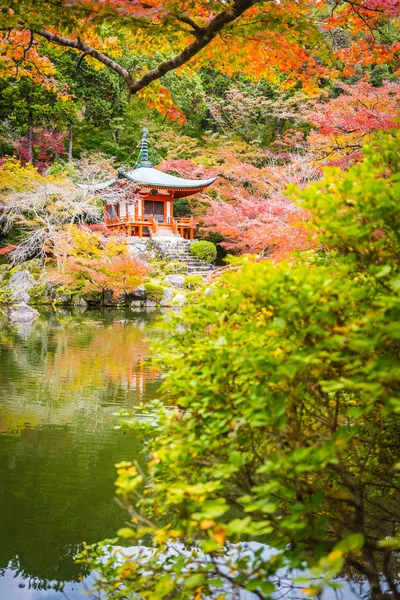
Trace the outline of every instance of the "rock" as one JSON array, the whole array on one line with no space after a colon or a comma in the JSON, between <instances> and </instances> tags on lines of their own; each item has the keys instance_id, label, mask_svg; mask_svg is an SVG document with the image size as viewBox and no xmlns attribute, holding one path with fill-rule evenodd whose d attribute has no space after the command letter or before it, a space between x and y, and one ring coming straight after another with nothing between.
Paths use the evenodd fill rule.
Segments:
<instances>
[{"instance_id":1,"label":"rock","mask_svg":"<svg viewBox=\"0 0 400 600\"><path fill-rule=\"evenodd\" d=\"M139 300L133 300L130 305L132 309L134 309L141 308L144 302L145 301Z\"/></svg>"},{"instance_id":2,"label":"rock","mask_svg":"<svg viewBox=\"0 0 400 600\"><path fill-rule=\"evenodd\" d=\"M170 306L173 296L173 290L170 288L165 288L164 293L164 295L160 303L162 307L163 306Z\"/></svg>"},{"instance_id":3,"label":"rock","mask_svg":"<svg viewBox=\"0 0 400 600\"><path fill-rule=\"evenodd\" d=\"M51 283L47 282L35 286L29 290L30 304L37 305L51 305L56 295L54 287Z\"/></svg>"},{"instance_id":4,"label":"rock","mask_svg":"<svg viewBox=\"0 0 400 600\"><path fill-rule=\"evenodd\" d=\"M14 273L13 273L8 282L7 287L20 289L27 290L36 285L36 281L32 275L28 271L24 270L20 270Z\"/></svg>"},{"instance_id":5,"label":"rock","mask_svg":"<svg viewBox=\"0 0 400 600\"><path fill-rule=\"evenodd\" d=\"M36 286L36 281L32 275L28 271L20 270L12 274L12 275L4 289L10 291L10 297L11 301L20 304L26 304L30 301L29 291L32 287Z\"/></svg>"},{"instance_id":6,"label":"rock","mask_svg":"<svg viewBox=\"0 0 400 600\"><path fill-rule=\"evenodd\" d=\"M186 304L186 298L184 294L176 294L176 295L173 299L173 304L180 306L182 306Z\"/></svg>"},{"instance_id":7,"label":"rock","mask_svg":"<svg viewBox=\"0 0 400 600\"><path fill-rule=\"evenodd\" d=\"M204 295L209 296L212 294L212 289L210 288L206 288L204 292Z\"/></svg>"},{"instance_id":8,"label":"rock","mask_svg":"<svg viewBox=\"0 0 400 600\"><path fill-rule=\"evenodd\" d=\"M112 290L107 290L103 292L102 303L102 305L107 306L116 306L120 303L121 299L114 296Z\"/></svg>"},{"instance_id":9,"label":"rock","mask_svg":"<svg viewBox=\"0 0 400 600\"><path fill-rule=\"evenodd\" d=\"M15 306L11 307L8 312L10 320L14 323L28 323L34 320L39 317L39 312L31 307L24 303L20 303Z\"/></svg>"},{"instance_id":10,"label":"rock","mask_svg":"<svg viewBox=\"0 0 400 600\"><path fill-rule=\"evenodd\" d=\"M55 304L63 306L71 306L72 304L72 296L67 294L56 292L54 299Z\"/></svg>"},{"instance_id":11,"label":"rock","mask_svg":"<svg viewBox=\"0 0 400 600\"><path fill-rule=\"evenodd\" d=\"M146 298L146 291L144 286L139 286L138 288L129 294L129 297L133 299L131 300L145 300Z\"/></svg>"},{"instance_id":12,"label":"rock","mask_svg":"<svg viewBox=\"0 0 400 600\"><path fill-rule=\"evenodd\" d=\"M146 300L145 305L146 308L150 307L154 308L158 306L158 303L150 300Z\"/></svg>"},{"instance_id":13,"label":"rock","mask_svg":"<svg viewBox=\"0 0 400 600\"><path fill-rule=\"evenodd\" d=\"M90 306L97 306L101 304L101 293L99 292L89 292L85 294L84 293L82 297L85 303Z\"/></svg>"},{"instance_id":14,"label":"rock","mask_svg":"<svg viewBox=\"0 0 400 600\"><path fill-rule=\"evenodd\" d=\"M185 282L185 278L181 275L175 275L171 274L173 275L169 275L165 278L173 287L177 288L181 288L183 287Z\"/></svg>"},{"instance_id":15,"label":"rock","mask_svg":"<svg viewBox=\"0 0 400 600\"><path fill-rule=\"evenodd\" d=\"M87 303L83 297L84 296L75 296L73 300L73 306L79 308L85 308L87 307Z\"/></svg>"}]
</instances>

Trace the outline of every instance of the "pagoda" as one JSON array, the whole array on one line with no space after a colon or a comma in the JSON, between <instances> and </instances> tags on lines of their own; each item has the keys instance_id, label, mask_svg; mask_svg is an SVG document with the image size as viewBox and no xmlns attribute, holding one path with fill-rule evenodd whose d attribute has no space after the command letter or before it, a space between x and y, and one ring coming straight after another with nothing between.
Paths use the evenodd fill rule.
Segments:
<instances>
[{"instance_id":1,"label":"pagoda","mask_svg":"<svg viewBox=\"0 0 400 600\"><path fill-rule=\"evenodd\" d=\"M204 180L194 180L177 177L154 168L149 159L147 136L147 131L145 127L142 132L142 137L138 162L134 169L127 172L120 168L118 172L118 177L108 182L98 184L86 187L93 191L102 190L110 186L115 186L128 190L124 195L124 200L105 200L104 209L104 219L106 227L114 233L129 236L154 238L163 237L180 237L186 239L193 239L195 226L193 217L179 218L174 217L173 203L174 199L191 196L203 190L215 181L216 177Z\"/></svg>"}]
</instances>

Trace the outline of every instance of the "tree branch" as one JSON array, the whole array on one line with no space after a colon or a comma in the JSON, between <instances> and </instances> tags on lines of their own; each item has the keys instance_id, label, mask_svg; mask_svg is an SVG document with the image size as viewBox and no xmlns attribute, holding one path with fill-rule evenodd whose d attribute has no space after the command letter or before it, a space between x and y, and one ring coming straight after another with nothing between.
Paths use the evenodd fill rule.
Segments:
<instances>
[{"instance_id":1,"label":"tree branch","mask_svg":"<svg viewBox=\"0 0 400 600\"><path fill-rule=\"evenodd\" d=\"M128 86L132 85L134 81L126 69L107 56L91 47L83 42L79 38L76 40L72 40L50 32L44 29L36 31L37 34L51 42L58 45L75 49L87 55L91 56L121 76L126 82Z\"/></svg>"},{"instance_id":2,"label":"tree branch","mask_svg":"<svg viewBox=\"0 0 400 600\"><path fill-rule=\"evenodd\" d=\"M135 94L170 71L174 70L186 63L210 43L222 29L237 19L250 8L265 0L233 0L227 9L215 16L205 28L198 27L192 20L185 17L174 17L188 24L193 28L193 35L197 38L191 43L179 54L163 62L136 80L132 78L129 72L119 64L104 54L84 43L79 37L75 41L43 29L35 32L51 42L58 45L75 49L94 58L121 76L127 84L131 94Z\"/></svg>"}]
</instances>

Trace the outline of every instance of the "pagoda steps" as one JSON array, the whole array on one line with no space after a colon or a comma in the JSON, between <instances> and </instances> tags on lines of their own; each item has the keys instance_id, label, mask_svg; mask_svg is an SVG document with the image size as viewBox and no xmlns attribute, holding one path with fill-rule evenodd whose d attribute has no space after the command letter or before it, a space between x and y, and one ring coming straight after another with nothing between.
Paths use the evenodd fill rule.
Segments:
<instances>
[{"instance_id":1,"label":"pagoda steps","mask_svg":"<svg viewBox=\"0 0 400 600\"><path fill-rule=\"evenodd\" d=\"M193 241L188 240L184 240L180 237L177 239L170 240L164 239L166 240L155 239L153 236L153 241L160 252L164 257L171 261L176 260L182 262L187 265L189 274L200 274L205 277L209 271L209 264L193 256L190 251L190 247Z\"/></svg>"}]
</instances>

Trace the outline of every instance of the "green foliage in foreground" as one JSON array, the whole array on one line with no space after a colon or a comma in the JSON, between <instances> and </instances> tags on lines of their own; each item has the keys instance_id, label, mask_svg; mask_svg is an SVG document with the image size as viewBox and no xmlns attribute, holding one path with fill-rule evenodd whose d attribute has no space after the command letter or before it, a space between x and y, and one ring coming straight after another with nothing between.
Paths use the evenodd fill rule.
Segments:
<instances>
[{"instance_id":1,"label":"green foliage in foreground","mask_svg":"<svg viewBox=\"0 0 400 600\"><path fill-rule=\"evenodd\" d=\"M399 597L398 539L400 473L399 468L400 402L399 398L400 182L399 133L384 137L365 149L365 160L347 173L327 169L324 179L298 195L311 211L324 248L309 263L296 265L243 262L242 271L225 276L225 281L200 303L186 308L170 325L171 336L158 348L167 373L163 396L178 408L174 413L159 408L159 425L148 441L150 458L146 475L129 462L118 465L117 492L129 507L132 524L118 532L133 541L151 539L154 546L123 560L114 555L105 561L93 549L80 557L100 572L100 583L110 598L230 599L239 588L253 591L255 598L270 598L275 588L282 592L297 585L297 597L318 598L320 590L338 575L368 582L373 600ZM232 545L244 538L262 541L275 549L273 557L261 546L254 552ZM284 566L295 569L284 578Z\"/></svg>"},{"instance_id":2,"label":"green foliage in foreground","mask_svg":"<svg viewBox=\"0 0 400 600\"><path fill-rule=\"evenodd\" d=\"M190 250L193 256L197 258L206 262L211 263L215 261L217 256L217 251L216 246L212 242L206 241L197 241L190 246Z\"/></svg>"}]
</instances>

